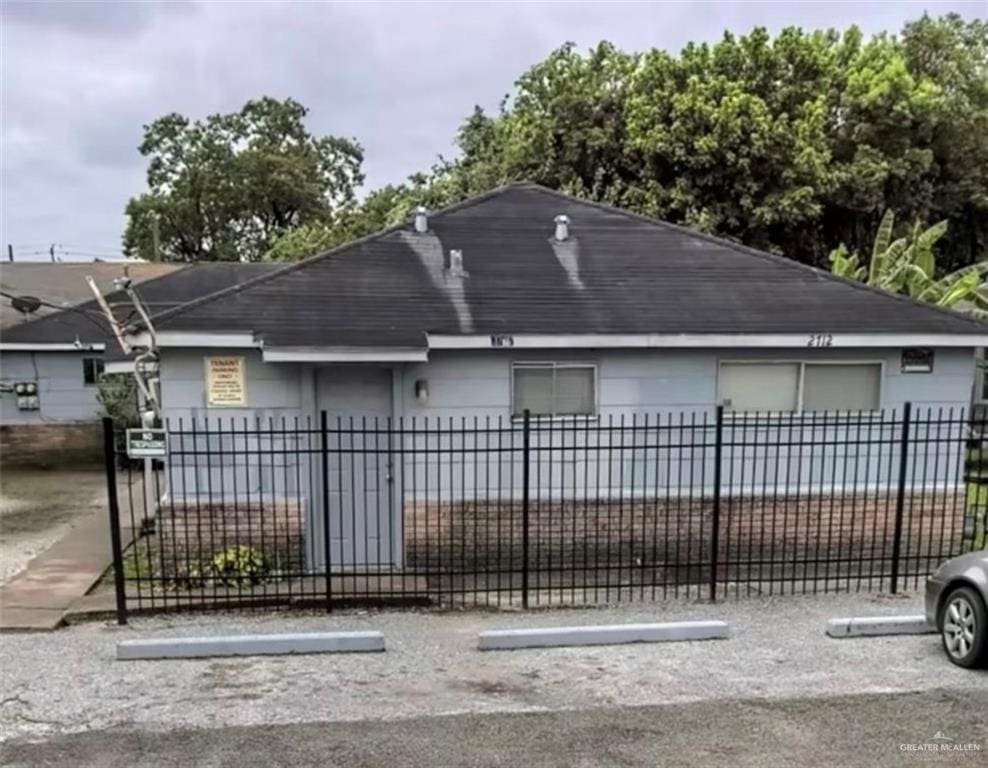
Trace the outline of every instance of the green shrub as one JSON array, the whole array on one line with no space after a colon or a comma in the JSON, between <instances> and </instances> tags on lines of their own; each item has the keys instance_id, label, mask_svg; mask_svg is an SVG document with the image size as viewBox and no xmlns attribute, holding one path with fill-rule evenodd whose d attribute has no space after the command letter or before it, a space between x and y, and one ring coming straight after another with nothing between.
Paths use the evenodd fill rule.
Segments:
<instances>
[{"instance_id":1,"label":"green shrub","mask_svg":"<svg viewBox=\"0 0 988 768\"><path fill-rule=\"evenodd\" d=\"M230 547L214 556L211 564L212 572L216 577L239 584L243 583L254 584L262 583L267 580L270 570L266 556L260 550L244 545Z\"/></svg>"},{"instance_id":2,"label":"green shrub","mask_svg":"<svg viewBox=\"0 0 988 768\"><path fill-rule=\"evenodd\" d=\"M268 580L272 569L267 557L258 549L245 545L235 545L216 553L209 562L202 566L191 566L187 575L189 587L196 587L217 584L228 586L250 586L262 584Z\"/></svg>"}]
</instances>

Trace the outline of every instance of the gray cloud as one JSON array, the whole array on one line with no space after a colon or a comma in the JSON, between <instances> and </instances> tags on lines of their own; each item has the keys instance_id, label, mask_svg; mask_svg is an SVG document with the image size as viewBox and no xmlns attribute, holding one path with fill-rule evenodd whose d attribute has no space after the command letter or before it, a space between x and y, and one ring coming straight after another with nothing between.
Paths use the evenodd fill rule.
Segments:
<instances>
[{"instance_id":1,"label":"gray cloud","mask_svg":"<svg viewBox=\"0 0 988 768\"><path fill-rule=\"evenodd\" d=\"M60 29L74 34L91 35L111 35L136 32L151 25L156 17L165 14L178 14L192 12L195 3L178 0L162 0L158 2L124 2L118 0L6 0L0 10L0 15L6 22Z\"/></svg>"},{"instance_id":2,"label":"gray cloud","mask_svg":"<svg viewBox=\"0 0 988 768\"><path fill-rule=\"evenodd\" d=\"M858 24L867 31L894 30L924 11L985 16L982 0L942 2L810 3L752 2L743 3L520 3L516 4L382 3L14 3L3 3L0 243L28 244L58 242L89 253L118 250L126 200L143 189L144 163L136 148L145 124L172 110L195 116L233 110L256 95L291 96L309 106L311 130L357 137L366 150L367 188L402 180L410 173L428 167L440 153L450 154L455 130L475 104L494 110L520 73L568 39L585 48L605 38L626 49L664 48L677 50L690 40L717 40L726 28L741 33L760 23L774 30L791 23L810 28Z\"/></svg>"}]
</instances>

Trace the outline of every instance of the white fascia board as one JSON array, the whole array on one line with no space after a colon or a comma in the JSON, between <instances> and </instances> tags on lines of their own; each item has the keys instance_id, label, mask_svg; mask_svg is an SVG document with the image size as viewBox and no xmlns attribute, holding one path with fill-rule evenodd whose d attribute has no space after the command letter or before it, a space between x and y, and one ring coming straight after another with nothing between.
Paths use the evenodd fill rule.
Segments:
<instances>
[{"instance_id":1,"label":"white fascia board","mask_svg":"<svg viewBox=\"0 0 988 768\"><path fill-rule=\"evenodd\" d=\"M200 332L167 331L156 333L157 347L209 347L232 348L261 348L261 344L252 334L239 332L229 333L218 332L214 333ZM147 347L150 340L146 332L127 336L126 340L134 346Z\"/></svg>"},{"instance_id":2,"label":"white fascia board","mask_svg":"<svg viewBox=\"0 0 988 768\"><path fill-rule=\"evenodd\" d=\"M988 346L988 334L819 334L645 334L629 335L607 334L551 335L526 334L456 335L428 334L429 349L490 349L617 348L853 348L876 347L977 347Z\"/></svg>"},{"instance_id":3,"label":"white fascia board","mask_svg":"<svg viewBox=\"0 0 988 768\"><path fill-rule=\"evenodd\" d=\"M265 362L390 362L425 362L428 358L428 349L412 348L318 347L283 347L281 348L263 348L262 357Z\"/></svg>"},{"instance_id":4,"label":"white fascia board","mask_svg":"<svg viewBox=\"0 0 988 768\"><path fill-rule=\"evenodd\" d=\"M83 343L79 344L71 343L34 343L30 342L22 343L4 343L0 342L0 351L12 352L17 351L42 352L73 352L104 351L105 347L104 343Z\"/></svg>"}]
</instances>

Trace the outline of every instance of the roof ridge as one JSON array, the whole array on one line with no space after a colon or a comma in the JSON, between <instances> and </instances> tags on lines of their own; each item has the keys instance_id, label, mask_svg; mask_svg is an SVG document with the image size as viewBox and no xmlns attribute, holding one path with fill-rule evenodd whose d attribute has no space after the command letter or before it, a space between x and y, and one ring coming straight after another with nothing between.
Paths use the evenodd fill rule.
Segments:
<instances>
[{"instance_id":1,"label":"roof ridge","mask_svg":"<svg viewBox=\"0 0 988 768\"><path fill-rule=\"evenodd\" d=\"M731 240L660 219L624 209L610 204L581 198L531 182L530 185L540 191L551 195L636 219L718 244L748 255L753 256L789 267L811 272L820 277L876 295L888 298L972 324L983 331L987 323L947 308L922 302L909 296L889 292L862 282L831 273L821 268L798 261L794 259L754 248Z\"/></svg>"},{"instance_id":2,"label":"roof ridge","mask_svg":"<svg viewBox=\"0 0 988 768\"><path fill-rule=\"evenodd\" d=\"M207 303L252 287L257 284L277 279L284 275L342 252L404 229L409 225L407 219L401 222L338 245L300 260L285 264L283 268L275 270L267 274L262 274L243 282L206 295L154 316L151 320L167 320ZM431 217L442 216L471 207L514 187L530 186L538 188L538 185L528 181L517 181L504 184L475 196L461 200L430 213Z\"/></svg>"}]
</instances>

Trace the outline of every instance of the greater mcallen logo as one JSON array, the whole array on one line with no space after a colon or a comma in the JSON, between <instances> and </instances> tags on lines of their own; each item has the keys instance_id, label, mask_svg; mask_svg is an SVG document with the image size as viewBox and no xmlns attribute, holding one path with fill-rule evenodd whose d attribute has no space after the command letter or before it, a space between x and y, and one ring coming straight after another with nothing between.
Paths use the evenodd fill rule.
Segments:
<instances>
[{"instance_id":1,"label":"greater mcallen logo","mask_svg":"<svg viewBox=\"0 0 988 768\"><path fill-rule=\"evenodd\" d=\"M899 751L904 752L933 753L976 753L982 751L983 745L978 742L963 743L956 741L938 730L928 741L920 743L903 743L899 745Z\"/></svg>"}]
</instances>

